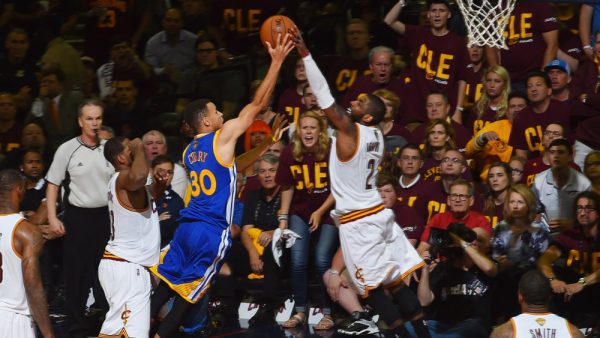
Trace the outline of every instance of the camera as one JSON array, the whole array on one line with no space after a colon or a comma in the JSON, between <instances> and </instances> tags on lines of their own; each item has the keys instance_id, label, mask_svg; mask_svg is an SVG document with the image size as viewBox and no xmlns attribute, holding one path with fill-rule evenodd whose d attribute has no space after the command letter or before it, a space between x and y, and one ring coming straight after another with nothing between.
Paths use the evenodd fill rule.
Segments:
<instances>
[{"instance_id":1,"label":"camera","mask_svg":"<svg viewBox=\"0 0 600 338\"><path fill-rule=\"evenodd\" d=\"M448 229L431 228L429 239L429 244L431 245L430 252L431 257L443 256L448 259L452 259L460 257L463 251L462 247L454 245L454 242L449 234L452 233L469 243L473 242L477 237L476 233L461 222L449 223Z\"/></svg>"}]
</instances>

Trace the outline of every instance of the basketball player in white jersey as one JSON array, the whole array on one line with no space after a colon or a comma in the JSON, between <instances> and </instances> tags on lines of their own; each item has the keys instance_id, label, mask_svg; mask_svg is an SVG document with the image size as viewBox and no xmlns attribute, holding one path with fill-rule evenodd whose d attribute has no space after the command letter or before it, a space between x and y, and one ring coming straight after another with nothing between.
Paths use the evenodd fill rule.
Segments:
<instances>
[{"instance_id":1,"label":"basketball player in white jersey","mask_svg":"<svg viewBox=\"0 0 600 338\"><path fill-rule=\"evenodd\" d=\"M340 242L345 265L357 290L384 320L392 331L407 335L402 328L403 318L419 321L423 314L415 294L407 288L401 286L403 280L424 264L400 228L395 222L394 214L382 204L382 200L376 189L375 180L383 153L384 137L378 126L384 115L385 106L379 97L369 94L360 94L357 101L352 101L349 114L336 104L325 79L312 58L302 38L296 29L291 29L299 53L303 58L308 81L320 106L337 131L335 145L331 147L329 166L332 193L337 203L331 214L339 227ZM425 326L421 322L416 324L419 337L430 337ZM384 288L389 289L394 301L385 293Z\"/></svg>"},{"instance_id":2,"label":"basketball player in white jersey","mask_svg":"<svg viewBox=\"0 0 600 338\"><path fill-rule=\"evenodd\" d=\"M32 316L45 338L55 337L48 314L46 296L42 283L39 263L39 259L44 243L41 231L34 225L23 218L19 213L19 206L25 194L24 180L17 170L1 170L0 175L0 336L14 338L36 338L35 326L32 320Z\"/></svg>"},{"instance_id":3,"label":"basketball player in white jersey","mask_svg":"<svg viewBox=\"0 0 600 338\"><path fill-rule=\"evenodd\" d=\"M548 306L552 293L551 287L547 277L537 270L531 270L523 275L519 283L518 290L518 297L521 308L522 314L512 318L507 322L497 327L492 333L490 338L564 338L570 337L581 338L585 337L576 327L563 318L549 312Z\"/></svg>"},{"instance_id":4,"label":"basketball player in white jersey","mask_svg":"<svg viewBox=\"0 0 600 338\"><path fill-rule=\"evenodd\" d=\"M150 328L150 310L151 278L147 268L158 263L160 246L160 231L158 214L154 200L164 192L167 179L166 172L162 172L154 177L155 185L145 186L150 168L146 159L142 141L138 139L131 140L121 137L114 137L104 145L104 156L114 167L116 171L109 181L108 204L111 220L111 235L98 269L99 280L109 303L109 310L100 331L100 337L107 336L148 337Z\"/></svg>"}]
</instances>

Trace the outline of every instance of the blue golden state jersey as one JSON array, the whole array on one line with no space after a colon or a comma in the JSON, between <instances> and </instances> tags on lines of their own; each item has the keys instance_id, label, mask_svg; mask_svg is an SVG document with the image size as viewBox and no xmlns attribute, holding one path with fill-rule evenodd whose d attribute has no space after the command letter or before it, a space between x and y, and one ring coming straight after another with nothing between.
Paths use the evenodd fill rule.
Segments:
<instances>
[{"instance_id":1,"label":"blue golden state jersey","mask_svg":"<svg viewBox=\"0 0 600 338\"><path fill-rule=\"evenodd\" d=\"M236 169L234 163L228 164L223 163L216 152L216 141L220 134L220 129L218 131L196 136L183 152L183 162L189 176L191 197L187 207L181 210L180 214L182 218L207 222L225 228L231 224L233 217L236 192Z\"/></svg>"}]
</instances>

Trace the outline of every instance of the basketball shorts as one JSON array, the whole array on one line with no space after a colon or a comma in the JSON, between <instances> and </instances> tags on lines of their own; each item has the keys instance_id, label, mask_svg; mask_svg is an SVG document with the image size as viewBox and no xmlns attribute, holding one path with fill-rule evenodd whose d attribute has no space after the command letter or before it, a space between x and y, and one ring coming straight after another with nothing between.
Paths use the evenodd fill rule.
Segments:
<instances>
[{"instance_id":1,"label":"basketball shorts","mask_svg":"<svg viewBox=\"0 0 600 338\"><path fill-rule=\"evenodd\" d=\"M98 275L100 283L104 291L110 308L101 327L99 337L148 337L150 328L150 307L151 285L150 274L146 268L138 264L103 258L99 264Z\"/></svg>"},{"instance_id":2,"label":"basketball shorts","mask_svg":"<svg viewBox=\"0 0 600 338\"><path fill-rule=\"evenodd\" d=\"M25 315L10 311L0 309L0 334L2 337L21 338L36 338L35 329L35 325L33 320L31 316Z\"/></svg>"},{"instance_id":3,"label":"basketball shorts","mask_svg":"<svg viewBox=\"0 0 600 338\"><path fill-rule=\"evenodd\" d=\"M382 285L386 287L393 287L400 284L402 280L424 265L423 261L405 236L402 230L395 222L395 216L390 209L377 207L369 209L356 211L340 217L333 216L339 226L340 242L346 268L359 294L364 297L368 297L368 292Z\"/></svg>"},{"instance_id":4,"label":"basketball shorts","mask_svg":"<svg viewBox=\"0 0 600 338\"><path fill-rule=\"evenodd\" d=\"M150 268L151 272L165 282L176 292L190 303L196 303L206 292L210 286L212 279L217 276L231 245L231 233L228 225L220 226L204 221L195 221L183 220L169 245L162 250L160 257L159 264Z\"/></svg>"}]
</instances>

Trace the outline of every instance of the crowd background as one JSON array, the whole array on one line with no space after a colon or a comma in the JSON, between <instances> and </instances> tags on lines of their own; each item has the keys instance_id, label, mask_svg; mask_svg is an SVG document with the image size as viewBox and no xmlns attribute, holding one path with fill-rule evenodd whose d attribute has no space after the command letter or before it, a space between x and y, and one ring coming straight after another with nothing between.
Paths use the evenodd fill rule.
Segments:
<instances>
[{"instance_id":1,"label":"crowd background","mask_svg":"<svg viewBox=\"0 0 600 338\"><path fill-rule=\"evenodd\" d=\"M383 99L388 111L382 123L387 155L382 167L381 190L386 206L394 209L405 234L426 258L437 259L429 238L432 228L447 228L450 223L464 223L476 233L475 244L487 262L479 265L469 251L447 258L470 273L462 276L448 263L430 267L432 292L440 297L427 306L429 318L453 327L475 319L485 332L518 312L516 293L518 278L530 269L540 269L549 280L556 297L552 308L579 326L593 327L600 321L597 307L600 247L598 236L600 179L600 39L600 6L592 3L518 3L507 28L508 50L497 51L477 45L467 49L466 29L455 3L412 1L405 6L395 1L292 1L194 0L172 1L81 0L0 1L0 99L0 167L19 169L27 179L28 194L21 210L36 211L45 199L45 176L59 146L84 131L77 123L78 106L90 98L104 102L101 137L142 137L148 162L172 172L171 187L159 203L163 247L177 229L177 213L185 204L188 181L180 162L181 152L192 136L181 115L188 102L208 97L228 119L235 116L249 100L268 67L269 58L257 35L263 19L275 14L286 14L297 23L339 103L349 108L361 93L373 93ZM318 324L320 329L332 329L341 310L332 304L321 276L329 268L338 245L335 228L329 216L327 159L332 131L323 118L307 81L301 57L289 57L272 100L237 145L239 154L259 146L270 155L244 168L239 176L237 217L232 230L235 240L228 264L210 296L224 305L222 317L231 319L241 298L240 280L264 279L264 292L254 300L263 303L267 320L289 293L296 297L295 311L304 313L309 305L325 307L325 320ZM51 235L43 254L44 282L52 310L60 311L66 293L62 263L63 239ZM259 248L268 247L276 227L286 227L303 235L280 266ZM276 114L283 114L292 127L282 141L269 144ZM465 291L448 298L446 292L461 284ZM290 215L289 225L277 216L283 210ZM291 327L303 324L301 316L283 326ZM90 310L102 312L102 303ZM464 311L451 313L459 304Z\"/></svg>"}]
</instances>

